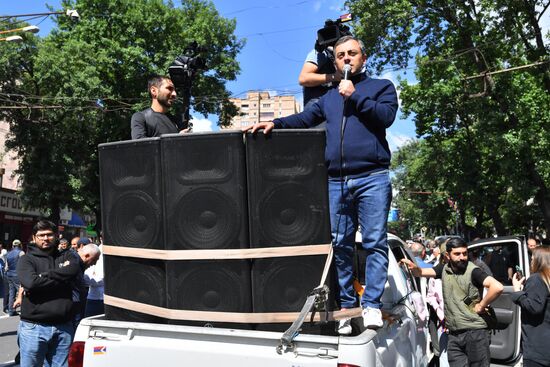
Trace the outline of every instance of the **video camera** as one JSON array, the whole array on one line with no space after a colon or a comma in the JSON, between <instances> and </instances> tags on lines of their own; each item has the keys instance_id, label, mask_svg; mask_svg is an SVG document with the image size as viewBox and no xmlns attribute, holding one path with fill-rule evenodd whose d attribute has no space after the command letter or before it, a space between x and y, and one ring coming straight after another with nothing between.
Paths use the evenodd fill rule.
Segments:
<instances>
[{"instance_id":1,"label":"video camera","mask_svg":"<svg viewBox=\"0 0 550 367\"><path fill-rule=\"evenodd\" d=\"M342 24L348 22L352 20L352 15L348 13L341 16L336 20L329 19L325 21L325 26L317 31L317 38L315 46L316 51L320 52L324 51L327 47L333 47L338 39L344 36L351 35L350 27Z\"/></svg>"},{"instance_id":2,"label":"video camera","mask_svg":"<svg viewBox=\"0 0 550 367\"><path fill-rule=\"evenodd\" d=\"M188 131L191 132L193 127L190 118L190 113L191 91L194 76L198 70L206 68L206 60L199 55L207 50L200 46L194 40L184 51L184 53L176 58L174 62L170 65L168 71L171 79L175 87L178 91L178 95L181 95L182 107L182 111L180 115L181 121L184 128L188 128Z\"/></svg>"},{"instance_id":3,"label":"video camera","mask_svg":"<svg viewBox=\"0 0 550 367\"><path fill-rule=\"evenodd\" d=\"M170 77L176 88L185 88L190 86L192 78L198 70L206 68L206 60L198 54L204 51L203 47L199 47L196 41L193 41L184 51L182 55L178 56L170 66L168 70Z\"/></svg>"}]
</instances>

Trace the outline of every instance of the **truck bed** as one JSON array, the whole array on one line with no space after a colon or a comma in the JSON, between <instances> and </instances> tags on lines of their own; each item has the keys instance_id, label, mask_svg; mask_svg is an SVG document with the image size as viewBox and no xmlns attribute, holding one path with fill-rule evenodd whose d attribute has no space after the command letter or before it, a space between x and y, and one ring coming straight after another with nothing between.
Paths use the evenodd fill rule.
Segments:
<instances>
[{"instance_id":1,"label":"truck bed","mask_svg":"<svg viewBox=\"0 0 550 367\"><path fill-rule=\"evenodd\" d=\"M128 322L105 320L100 316L82 320L74 340L85 340L84 366L144 365L160 364L164 366L176 365L231 366L333 366L337 366L339 336L299 335L295 341L296 348L278 355L276 348L282 333L273 332L173 325ZM369 332L371 339L377 333Z\"/></svg>"}]
</instances>

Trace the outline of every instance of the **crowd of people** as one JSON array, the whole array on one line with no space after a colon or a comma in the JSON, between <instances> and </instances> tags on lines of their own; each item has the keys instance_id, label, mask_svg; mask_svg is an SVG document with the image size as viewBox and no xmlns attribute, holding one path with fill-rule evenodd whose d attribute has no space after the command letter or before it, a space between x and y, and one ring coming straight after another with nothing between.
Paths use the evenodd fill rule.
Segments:
<instances>
[{"instance_id":1,"label":"crowd of people","mask_svg":"<svg viewBox=\"0 0 550 367\"><path fill-rule=\"evenodd\" d=\"M40 220L33 227L31 241L25 247L25 251L21 250L22 241L14 240L10 251L1 250L0 263L4 280L7 279L8 287L3 288L4 312L11 316L20 316L17 338L20 351L15 360L22 366L66 366L69 351L76 328L83 317L103 314L103 269L101 251L101 244L95 244L88 238L75 237L70 241L59 237L56 224L46 220Z\"/></svg>"},{"instance_id":2,"label":"crowd of people","mask_svg":"<svg viewBox=\"0 0 550 367\"><path fill-rule=\"evenodd\" d=\"M418 238L406 242L415 260L405 259L400 261L409 268L415 276L431 278L428 283L426 296L429 312L429 330L435 357L431 364L435 366L490 366L490 356L491 330L499 322L491 305L502 293L505 285L513 285L513 293L509 296L521 309L523 366L550 366L550 351L547 345L550 335L550 247L540 246L540 241L533 237L528 238L528 257L531 275L526 281L518 264L518 255L513 246L506 247L499 244L484 247L480 246L468 251L468 243L461 238L456 237L441 237L434 240L425 240Z\"/></svg>"}]
</instances>

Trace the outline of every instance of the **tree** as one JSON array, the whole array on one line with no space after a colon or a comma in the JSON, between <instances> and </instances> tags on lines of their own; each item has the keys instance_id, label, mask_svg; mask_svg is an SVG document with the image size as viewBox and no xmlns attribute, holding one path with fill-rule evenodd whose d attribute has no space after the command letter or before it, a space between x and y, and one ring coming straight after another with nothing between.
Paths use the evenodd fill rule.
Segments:
<instances>
[{"instance_id":1,"label":"tree","mask_svg":"<svg viewBox=\"0 0 550 367\"><path fill-rule=\"evenodd\" d=\"M550 233L550 133L550 82L550 53L541 30L540 19L549 6L548 1L534 0L465 1L399 0L388 2L365 0L350 0L346 2L353 14L357 14L354 30L366 42L370 70L380 71L389 64L397 68L407 67L411 61L411 53L415 52L417 84L412 85L403 80L401 84L404 115L413 114L418 136L426 140L432 148L451 146L456 148L436 157L449 171L441 173L445 179L443 189L453 194L459 194L466 211L462 217L471 216L478 218L489 216L498 233L506 233L512 229L508 221L518 217L510 211L524 212L523 204L529 197L535 197L546 231ZM493 73L502 69L528 65L523 70Z\"/></svg>"},{"instance_id":2,"label":"tree","mask_svg":"<svg viewBox=\"0 0 550 367\"><path fill-rule=\"evenodd\" d=\"M15 108L1 110L1 116L10 122L11 134L7 143L8 148L13 149L22 161L18 172L22 178L22 199L28 206L51 210L53 220L58 218L58 208L65 206L93 211L100 218L97 144L128 139L130 115L149 104L145 81L153 74L166 74L170 64L195 40L205 50L200 54L206 60L207 71L197 74L192 90L194 110L202 114L215 113L221 116L220 123L225 123L236 113L228 101L229 93L225 87L226 80L234 80L240 69L235 57L245 43L234 36L236 21L221 17L211 2L203 0L185 0L177 8L173 3L160 0L65 0L62 4L64 8L75 8L81 16L81 22L75 23L63 16L58 19L56 28L44 39L29 37L22 44L0 50L0 58L4 61L0 67L2 82L0 91Z\"/></svg>"}]
</instances>

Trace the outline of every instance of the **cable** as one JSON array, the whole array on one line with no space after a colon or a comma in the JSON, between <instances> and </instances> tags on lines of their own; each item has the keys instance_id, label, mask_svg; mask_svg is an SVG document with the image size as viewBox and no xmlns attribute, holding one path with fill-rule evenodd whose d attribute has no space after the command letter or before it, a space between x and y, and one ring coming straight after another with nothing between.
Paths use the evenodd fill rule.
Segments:
<instances>
[{"instance_id":1,"label":"cable","mask_svg":"<svg viewBox=\"0 0 550 367\"><path fill-rule=\"evenodd\" d=\"M309 2L318 1L316 0L303 0L296 3L287 5L273 6L253 6L230 12L223 15L224 17L230 15L236 14L244 12L251 10L260 9L277 9L281 8L299 6Z\"/></svg>"}]
</instances>

